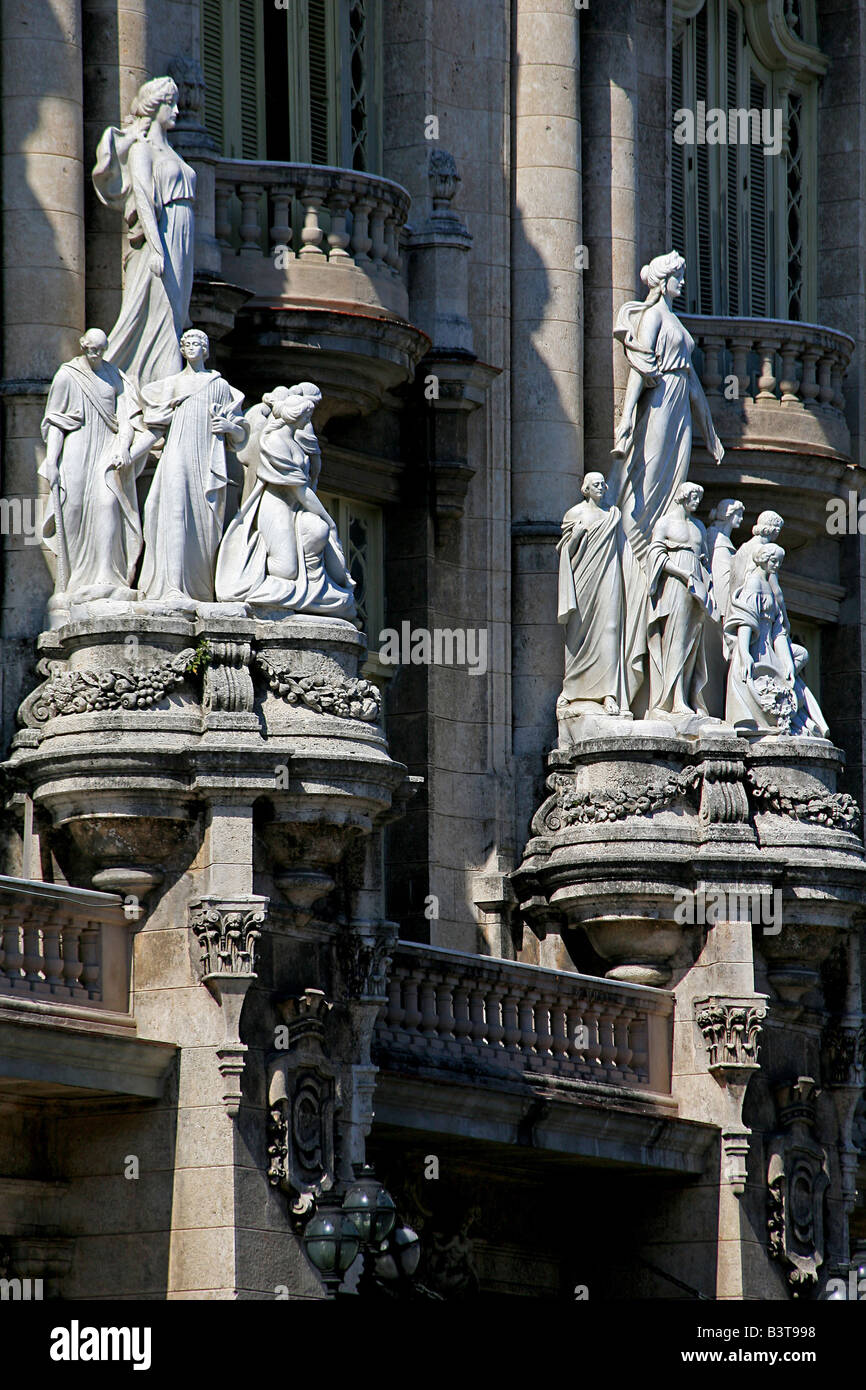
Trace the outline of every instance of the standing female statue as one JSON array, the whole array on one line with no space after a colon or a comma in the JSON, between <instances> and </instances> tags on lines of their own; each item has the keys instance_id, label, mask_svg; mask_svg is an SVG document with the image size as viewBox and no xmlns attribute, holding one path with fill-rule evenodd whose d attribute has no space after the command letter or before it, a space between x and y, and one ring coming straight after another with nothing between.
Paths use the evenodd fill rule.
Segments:
<instances>
[{"instance_id":1,"label":"standing female statue","mask_svg":"<svg viewBox=\"0 0 866 1390\"><path fill-rule=\"evenodd\" d=\"M711 511L707 533L715 600L721 616L726 612L729 603L731 574L736 547L731 539L731 532L742 526L745 510L743 503L736 499L727 498L721 500Z\"/></svg>"},{"instance_id":2,"label":"standing female statue","mask_svg":"<svg viewBox=\"0 0 866 1390\"><path fill-rule=\"evenodd\" d=\"M727 684L726 719L740 734L787 734L826 738L829 731L817 701L799 674L809 655L805 648L792 644L776 575L786 552L777 544L761 543L752 553L753 566L739 590L732 595L725 625L733 646Z\"/></svg>"},{"instance_id":3,"label":"standing female statue","mask_svg":"<svg viewBox=\"0 0 866 1390\"><path fill-rule=\"evenodd\" d=\"M243 395L226 382L218 371L205 368L210 342L203 331L192 329L183 334L179 347L187 365L182 372L143 387L145 425L168 432L144 510L144 556L139 586L147 600L165 602L186 610L214 601L214 568L217 550L223 531L228 480L226 445L237 449L246 442L248 427L241 410Z\"/></svg>"},{"instance_id":4,"label":"standing female statue","mask_svg":"<svg viewBox=\"0 0 866 1390\"><path fill-rule=\"evenodd\" d=\"M108 359L142 385L180 371L182 364L177 341L187 325L193 274L193 249L195 173L168 144L167 131L175 127L178 89L171 77L157 77L140 87L123 128L108 127L100 139L92 179L98 196L105 205L122 210L128 229L129 250L125 263L125 280L120 315L109 335Z\"/></svg>"},{"instance_id":5,"label":"standing female statue","mask_svg":"<svg viewBox=\"0 0 866 1390\"><path fill-rule=\"evenodd\" d=\"M693 414L717 464L725 453L714 427L704 392L691 361L695 342L673 311L671 302L681 293L686 263L677 252L654 258L640 273L650 291L645 301L626 302L618 313L614 334L623 344L630 371L612 455L616 461L608 479L611 498L621 510L626 534L638 559L645 563L653 530L687 477L692 443Z\"/></svg>"},{"instance_id":6,"label":"standing female statue","mask_svg":"<svg viewBox=\"0 0 866 1390\"><path fill-rule=\"evenodd\" d=\"M705 623L716 616L705 528L694 516L703 496L703 488L692 482L679 487L671 510L656 523L647 557L647 576L651 602L648 641L650 660L650 718L708 714L703 692L708 679L704 640Z\"/></svg>"},{"instance_id":7,"label":"standing female statue","mask_svg":"<svg viewBox=\"0 0 866 1390\"><path fill-rule=\"evenodd\" d=\"M558 621L565 626L565 680L559 704L559 715L596 712L615 716L627 712L644 679L643 664L646 648L646 583L623 532L618 508L604 505L606 483L601 473L587 473L580 488L585 500L569 510L563 519L560 549Z\"/></svg>"},{"instance_id":8,"label":"standing female statue","mask_svg":"<svg viewBox=\"0 0 866 1390\"><path fill-rule=\"evenodd\" d=\"M226 531L219 552L216 571L216 595L219 602L244 602L258 608L309 613L351 619L355 616L354 582L348 573L334 522L315 494L320 456L310 419L322 393L310 383L302 383L272 405L272 413L259 434L255 485Z\"/></svg>"}]
</instances>

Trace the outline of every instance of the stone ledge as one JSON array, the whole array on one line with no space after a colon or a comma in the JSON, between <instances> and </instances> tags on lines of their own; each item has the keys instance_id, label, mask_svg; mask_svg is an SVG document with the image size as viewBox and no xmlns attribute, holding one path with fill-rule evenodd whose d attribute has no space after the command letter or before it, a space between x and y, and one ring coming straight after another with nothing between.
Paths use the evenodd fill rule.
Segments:
<instances>
[{"instance_id":1,"label":"stone ledge","mask_svg":"<svg viewBox=\"0 0 866 1390\"><path fill-rule=\"evenodd\" d=\"M137 1038L134 1034L134 1021L121 1015L108 1014L103 1023L96 1010L53 1009L49 1006L2 998L0 1002L0 1090L19 1096L63 1098L80 1092L109 1096L160 1099L177 1050L173 1044Z\"/></svg>"}]
</instances>

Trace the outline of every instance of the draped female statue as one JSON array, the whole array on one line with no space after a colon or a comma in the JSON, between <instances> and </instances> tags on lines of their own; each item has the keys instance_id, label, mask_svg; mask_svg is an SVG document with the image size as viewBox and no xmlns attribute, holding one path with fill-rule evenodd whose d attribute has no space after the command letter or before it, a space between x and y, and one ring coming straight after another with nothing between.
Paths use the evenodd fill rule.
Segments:
<instances>
[{"instance_id":1,"label":"draped female statue","mask_svg":"<svg viewBox=\"0 0 866 1390\"><path fill-rule=\"evenodd\" d=\"M672 302L682 291L686 263L674 250L642 267L641 278L650 289L645 301L629 301L619 310L614 333L623 345L630 368L621 417L612 452L615 462L607 481L611 498L621 510L626 534L636 556L645 563L654 527L673 501L688 472L695 419L716 462L720 462L725 452L714 428L706 398L691 359L695 342L673 311Z\"/></svg>"},{"instance_id":2,"label":"draped female statue","mask_svg":"<svg viewBox=\"0 0 866 1390\"><path fill-rule=\"evenodd\" d=\"M139 586L148 600L166 602L186 610L214 600L214 568L217 549L223 532L228 474L225 444L236 449L246 443L248 428L241 410L243 396L216 371L204 367L210 346L206 333L190 329L181 337L180 350L187 363L183 371L142 388L145 422L151 429L168 431L144 510L144 558Z\"/></svg>"},{"instance_id":3,"label":"draped female statue","mask_svg":"<svg viewBox=\"0 0 866 1390\"><path fill-rule=\"evenodd\" d=\"M705 623L716 615L704 525L693 516L703 496L703 489L695 483L681 484L670 511L656 523L647 557L647 576L651 603L648 639L650 662L650 718L708 714L703 692L708 679L704 640Z\"/></svg>"},{"instance_id":4,"label":"draped female statue","mask_svg":"<svg viewBox=\"0 0 866 1390\"><path fill-rule=\"evenodd\" d=\"M273 609L352 619L355 615L354 583L348 573L334 522L315 494L320 456L310 420L322 393L310 383L303 383L272 404L272 412L259 433L255 484L227 529L219 551L216 572L216 596L220 602L244 602L262 610Z\"/></svg>"},{"instance_id":5,"label":"draped female statue","mask_svg":"<svg viewBox=\"0 0 866 1390\"><path fill-rule=\"evenodd\" d=\"M646 650L646 583L623 532L618 508L605 505L606 483L601 473L587 473L580 488L585 500L569 510L563 519L560 543L558 621L565 626L565 679L558 707L560 714L603 713L614 716L628 711L644 679L644 658Z\"/></svg>"},{"instance_id":6,"label":"draped female statue","mask_svg":"<svg viewBox=\"0 0 866 1390\"><path fill-rule=\"evenodd\" d=\"M792 644L776 575L785 556L783 547L765 542L752 551L752 566L744 583L731 598L725 626L731 639L732 651L728 675L725 719L741 734L789 734L826 738L829 731L816 699L799 675L809 655L805 648Z\"/></svg>"},{"instance_id":7,"label":"draped female statue","mask_svg":"<svg viewBox=\"0 0 866 1390\"><path fill-rule=\"evenodd\" d=\"M178 89L171 77L157 77L145 83L138 92L122 129L108 127L100 139L92 179L98 196L105 205L122 210L128 229L128 251L120 316L109 334L108 359L143 385L181 370L183 363L178 350L178 338L187 326L193 274L193 250L195 173L169 145L166 134L176 122Z\"/></svg>"}]
</instances>

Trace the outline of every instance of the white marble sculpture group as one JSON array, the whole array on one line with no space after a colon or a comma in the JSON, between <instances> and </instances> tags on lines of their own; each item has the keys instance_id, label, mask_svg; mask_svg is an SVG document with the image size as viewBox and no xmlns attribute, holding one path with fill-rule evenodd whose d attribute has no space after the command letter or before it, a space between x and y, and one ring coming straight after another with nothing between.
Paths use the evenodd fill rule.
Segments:
<instances>
[{"instance_id":1,"label":"white marble sculpture group","mask_svg":"<svg viewBox=\"0 0 866 1390\"><path fill-rule=\"evenodd\" d=\"M141 86L123 128L106 129L99 143L92 181L102 202L122 211L129 232L121 312L110 334L90 328L80 340L81 355L62 365L51 383L42 429L47 454L38 471L48 487L42 535L54 559L55 592L48 608L55 626L81 605L143 603L156 611L201 614L212 604L233 605L227 612L276 617L292 612L352 619L356 612L353 590L334 522L316 496L321 458L311 419L322 393L310 382L275 389L244 415L243 395L208 365L208 335L187 325L193 278L195 173L167 143L177 116L177 86L170 77L158 77ZM240 511L226 515L234 469L230 453L247 469ZM155 471L140 514L137 484L151 458Z\"/></svg>"},{"instance_id":2,"label":"white marble sculpture group","mask_svg":"<svg viewBox=\"0 0 866 1390\"><path fill-rule=\"evenodd\" d=\"M556 708L561 732L568 741L582 715L665 721L683 735L726 725L749 737L783 734L827 738L828 730L819 706L800 676L809 652L793 642L778 573L785 552L777 543L784 521L775 511L760 514L751 539L737 549L730 535L743 522L744 506L734 498L721 501L711 514L709 532L696 516L704 489L687 479L694 419L717 463L724 455L692 358L694 341L671 307L682 288L686 263L675 251L656 258L640 272L649 290L646 300L627 303L620 309L615 328L630 368L609 478L589 472L582 483L583 500L564 515L560 548L558 620L565 626L565 682Z\"/></svg>"}]
</instances>

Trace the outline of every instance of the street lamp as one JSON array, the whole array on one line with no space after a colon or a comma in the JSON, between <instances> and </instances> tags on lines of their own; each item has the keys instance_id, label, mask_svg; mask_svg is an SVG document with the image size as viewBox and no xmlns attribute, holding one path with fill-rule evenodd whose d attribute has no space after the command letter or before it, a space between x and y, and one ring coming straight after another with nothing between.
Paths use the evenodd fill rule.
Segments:
<instances>
[{"instance_id":1,"label":"street lamp","mask_svg":"<svg viewBox=\"0 0 866 1390\"><path fill-rule=\"evenodd\" d=\"M375 1175L372 1166L357 1163L353 1165L355 1180L346 1193L342 1206L343 1212L353 1224L362 1243L377 1248L385 1241L393 1229L396 1221L396 1209L393 1199Z\"/></svg>"},{"instance_id":2,"label":"street lamp","mask_svg":"<svg viewBox=\"0 0 866 1390\"><path fill-rule=\"evenodd\" d=\"M321 1275L329 1294L336 1294L345 1274L359 1253L360 1241L357 1226L342 1212L338 1197L325 1194L318 1199L315 1212L305 1227L303 1239L308 1258Z\"/></svg>"}]
</instances>

